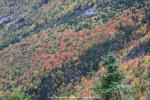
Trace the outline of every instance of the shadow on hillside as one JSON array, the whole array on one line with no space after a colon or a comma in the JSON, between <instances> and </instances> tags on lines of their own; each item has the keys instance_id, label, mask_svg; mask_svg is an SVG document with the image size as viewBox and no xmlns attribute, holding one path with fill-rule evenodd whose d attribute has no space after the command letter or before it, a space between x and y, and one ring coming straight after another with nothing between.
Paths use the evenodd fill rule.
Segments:
<instances>
[{"instance_id":1,"label":"shadow on hillside","mask_svg":"<svg viewBox=\"0 0 150 100\"><path fill-rule=\"evenodd\" d=\"M143 43L138 46L135 47L130 51L129 52L124 59L125 61L136 58L137 57L144 55L149 52L150 52L150 38L149 40Z\"/></svg>"},{"instance_id":2,"label":"shadow on hillside","mask_svg":"<svg viewBox=\"0 0 150 100\"><path fill-rule=\"evenodd\" d=\"M110 52L115 52L119 51L124 48L124 45L130 41L131 37L133 37L133 35L128 36L128 35L121 34L117 34L115 38L105 40L104 42L96 44L90 47L84 54L80 56L78 61L70 61L66 63L62 64L61 68L57 68L53 69L50 71L43 77L39 86L38 89L34 90L29 90L29 92L31 95L32 93L34 98L32 99L41 100L49 100L51 96L52 96L58 92L61 85L63 84L67 84L71 82L74 82L79 79L83 76L87 75L87 73L93 70L97 71L99 67L98 66L101 60L104 55Z\"/></svg>"}]
</instances>

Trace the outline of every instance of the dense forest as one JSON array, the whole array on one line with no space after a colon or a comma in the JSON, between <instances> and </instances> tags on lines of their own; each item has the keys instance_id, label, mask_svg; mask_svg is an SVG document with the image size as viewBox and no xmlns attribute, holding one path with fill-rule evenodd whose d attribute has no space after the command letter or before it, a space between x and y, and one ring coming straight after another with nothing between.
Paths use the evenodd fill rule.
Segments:
<instances>
[{"instance_id":1,"label":"dense forest","mask_svg":"<svg viewBox=\"0 0 150 100\"><path fill-rule=\"evenodd\" d=\"M0 0L0 100L79 100L101 100L150 100L150 0Z\"/></svg>"}]
</instances>

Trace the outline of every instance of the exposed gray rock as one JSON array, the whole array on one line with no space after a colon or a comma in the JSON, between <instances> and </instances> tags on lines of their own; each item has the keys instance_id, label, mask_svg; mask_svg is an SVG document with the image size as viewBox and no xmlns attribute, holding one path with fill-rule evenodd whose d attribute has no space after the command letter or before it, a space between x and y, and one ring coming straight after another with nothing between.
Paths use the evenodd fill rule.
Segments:
<instances>
[{"instance_id":1,"label":"exposed gray rock","mask_svg":"<svg viewBox=\"0 0 150 100\"><path fill-rule=\"evenodd\" d=\"M10 16L5 16L7 17L3 17L1 20L0 18L0 25L8 23L10 20Z\"/></svg>"},{"instance_id":2,"label":"exposed gray rock","mask_svg":"<svg viewBox=\"0 0 150 100\"><path fill-rule=\"evenodd\" d=\"M96 14L97 14L97 12L95 8L93 7L88 9L84 12L83 16L92 16Z\"/></svg>"}]
</instances>

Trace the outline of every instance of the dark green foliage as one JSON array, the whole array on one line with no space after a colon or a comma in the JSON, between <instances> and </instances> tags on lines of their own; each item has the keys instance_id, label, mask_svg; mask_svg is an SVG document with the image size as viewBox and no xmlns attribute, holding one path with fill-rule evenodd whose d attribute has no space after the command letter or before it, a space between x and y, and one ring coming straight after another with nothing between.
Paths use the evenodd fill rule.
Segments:
<instances>
[{"instance_id":1,"label":"dark green foliage","mask_svg":"<svg viewBox=\"0 0 150 100\"><path fill-rule=\"evenodd\" d=\"M120 94L119 91L125 86L123 85L122 84L123 74L118 72L117 69L119 67L119 63L117 61L115 56L113 55L115 54L110 53L112 54L109 54L104 58L102 63L107 71L107 74L101 77L100 79L100 83L95 85L93 88L92 86L92 90L94 91L94 93L101 95L103 95L101 96L105 99L103 100L107 100L111 98L115 97L117 98L115 99L120 98Z\"/></svg>"},{"instance_id":2,"label":"dark green foliage","mask_svg":"<svg viewBox=\"0 0 150 100\"><path fill-rule=\"evenodd\" d=\"M23 96L20 94L16 94L12 96L11 99L12 100L23 100Z\"/></svg>"},{"instance_id":3,"label":"dark green foliage","mask_svg":"<svg viewBox=\"0 0 150 100\"><path fill-rule=\"evenodd\" d=\"M101 20L105 23L109 21L114 18L115 14L114 12L110 12L112 13L108 12L106 13L102 13L101 18L104 20Z\"/></svg>"},{"instance_id":4,"label":"dark green foliage","mask_svg":"<svg viewBox=\"0 0 150 100\"><path fill-rule=\"evenodd\" d=\"M76 31L79 31L85 28L90 28L90 26L88 22L81 22L78 24L77 25Z\"/></svg>"},{"instance_id":5,"label":"dark green foliage","mask_svg":"<svg viewBox=\"0 0 150 100\"><path fill-rule=\"evenodd\" d=\"M126 41L131 41L132 37L132 34L133 36L136 30L136 26L134 25L123 25L123 23L119 23L118 29L119 31L123 36ZM118 35L117 33L116 35Z\"/></svg>"},{"instance_id":6,"label":"dark green foliage","mask_svg":"<svg viewBox=\"0 0 150 100\"><path fill-rule=\"evenodd\" d=\"M13 87L14 88L10 88L12 89L10 94L8 95L6 95L2 96L2 99L0 97L0 100L26 100L30 100L30 97L21 91Z\"/></svg>"}]
</instances>

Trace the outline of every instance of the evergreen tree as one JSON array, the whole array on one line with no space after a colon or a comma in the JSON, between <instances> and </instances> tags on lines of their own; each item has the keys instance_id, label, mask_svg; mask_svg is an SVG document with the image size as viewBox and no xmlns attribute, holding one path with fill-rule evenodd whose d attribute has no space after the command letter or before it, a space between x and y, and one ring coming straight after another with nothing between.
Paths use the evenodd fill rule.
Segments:
<instances>
[{"instance_id":1,"label":"evergreen tree","mask_svg":"<svg viewBox=\"0 0 150 100\"><path fill-rule=\"evenodd\" d=\"M104 76L100 77L100 81L98 85L97 83L93 88L92 86L92 91L93 89L94 93L101 95L104 100L109 100L110 98L114 98L114 96L116 100L120 100L121 99L120 92L122 88L123 90L124 85L123 87L122 80L124 75L121 73L117 71L117 70L119 66L119 64L114 54L111 53L109 54L104 58L102 63L105 68L107 71L107 72Z\"/></svg>"}]
</instances>

